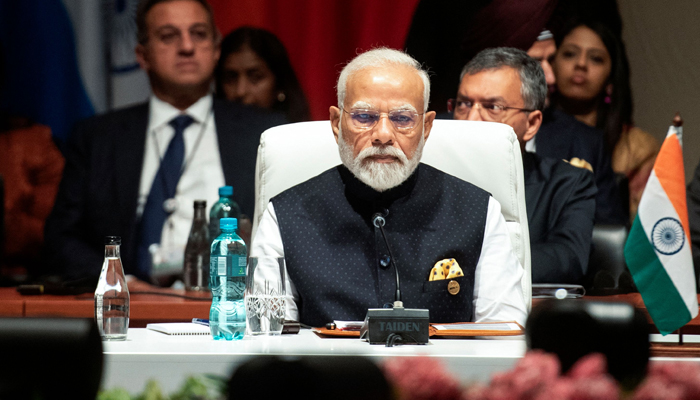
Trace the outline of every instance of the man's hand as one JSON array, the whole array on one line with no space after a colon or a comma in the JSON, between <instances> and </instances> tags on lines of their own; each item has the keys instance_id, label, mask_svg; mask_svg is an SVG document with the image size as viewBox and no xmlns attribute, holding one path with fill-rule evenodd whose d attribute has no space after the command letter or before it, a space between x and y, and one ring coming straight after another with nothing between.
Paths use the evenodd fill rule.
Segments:
<instances>
[{"instance_id":1,"label":"man's hand","mask_svg":"<svg viewBox=\"0 0 700 400\"><path fill-rule=\"evenodd\" d=\"M574 156L571 160L567 161L568 160L562 160L566 162L567 162L573 166L586 169L592 172L594 172L591 164L583 159L580 159Z\"/></svg>"}]
</instances>

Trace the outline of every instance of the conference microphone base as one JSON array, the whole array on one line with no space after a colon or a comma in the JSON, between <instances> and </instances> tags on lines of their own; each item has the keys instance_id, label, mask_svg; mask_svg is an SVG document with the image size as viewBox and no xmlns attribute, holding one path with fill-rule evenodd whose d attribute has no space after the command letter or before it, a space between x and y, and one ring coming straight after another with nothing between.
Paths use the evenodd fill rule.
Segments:
<instances>
[{"instance_id":1,"label":"conference microphone base","mask_svg":"<svg viewBox=\"0 0 700 400\"><path fill-rule=\"evenodd\" d=\"M425 309L408 309L401 307L389 308L369 309L361 329L361 339L368 340L370 344L385 344L389 347L395 344L427 344L429 340L429 310Z\"/></svg>"}]
</instances>

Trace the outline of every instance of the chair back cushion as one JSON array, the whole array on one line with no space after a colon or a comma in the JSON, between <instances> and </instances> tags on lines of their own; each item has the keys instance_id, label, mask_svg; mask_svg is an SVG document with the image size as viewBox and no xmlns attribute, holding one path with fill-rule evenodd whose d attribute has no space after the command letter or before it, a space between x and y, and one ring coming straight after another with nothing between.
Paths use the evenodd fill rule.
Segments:
<instances>
[{"instance_id":1,"label":"chair back cushion","mask_svg":"<svg viewBox=\"0 0 700 400\"><path fill-rule=\"evenodd\" d=\"M525 270L523 278L523 292L529 308L531 293L531 269L529 237L525 199L523 167L519 143L511 127L501 123L467 121L435 120L433 128L424 148L422 162L459 178L470 182L489 192L500 203L502 213L506 221L514 250ZM337 147L329 121L315 121L284 125L272 128L263 133L258 151L256 170L256 192L255 213L253 221L253 238L262 214L271 198L285 190L309 179L332 167L341 163Z\"/></svg>"}]
</instances>

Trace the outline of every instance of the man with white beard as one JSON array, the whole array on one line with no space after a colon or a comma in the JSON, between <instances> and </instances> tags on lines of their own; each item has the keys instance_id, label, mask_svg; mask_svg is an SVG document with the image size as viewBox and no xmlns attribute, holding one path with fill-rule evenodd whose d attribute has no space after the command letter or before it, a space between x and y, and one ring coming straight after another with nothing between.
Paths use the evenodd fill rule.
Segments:
<instances>
[{"instance_id":1,"label":"man with white beard","mask_svg":"<svg viewBox=\"0 0 700 400\"><path fill-rule=\"evenodd\" d=\"M343 164L329 170L272 198L262 217L251 250L251 256L285 256L292 299L287 305L287 318L313 326L322 326L333 320L363 320L368 308L390 307L395 299L396 279L392 261L400 272L402 299L406 308L429 308L431 322L514 321L524 324L527 314L521 286L522 268L513 252L508 232L497 201L486 192L471 184L420 163L423 146L430 133L436 112L426 111L430 88L428 76L417 61L400 51L380 48L359 55L344 68L338 80L338 107L330 107L330 120ZM462 268L458 275L438 280L431 277L440 267L455 262ZM384 218L389 251L379 228L372 223L377 213Z\"/></svg>"}]
</instances>

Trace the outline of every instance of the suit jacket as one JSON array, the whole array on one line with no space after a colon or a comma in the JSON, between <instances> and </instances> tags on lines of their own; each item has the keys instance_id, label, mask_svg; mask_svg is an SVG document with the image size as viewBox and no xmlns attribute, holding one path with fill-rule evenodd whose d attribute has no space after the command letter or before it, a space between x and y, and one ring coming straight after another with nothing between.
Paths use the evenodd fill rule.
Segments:
<instances>
[{"instance_id":1,"label":"suit jacket","mask_svg":"<svg viewBox=\"0 0 700 400\"><path fill-rule=\"evenodd\" d=\"M595 176L595 182L598 189L596 200L595 223L600 224L628 224L627 198L620 195L615 176L611 166L611 154L605 150L603 133L597 129L586 125L559 110L550 108L545 111L542 125L536 136L536 153L541 156L569 160L574 157L586 160L592 165Z\"/></svg>"},{"instance_id":2,"label":"suit jacket","mask_svg":"<svg viewBox=\"0 0 700 400\"><path fill-rule=\"evenodd\" d=\"M137 222L136 213L149 114L148 102L136 106L111 112L82 121L76 127L69 141L65 168L56 202L45 228L45 259L48 270L35 272L35 274L57 273L68 279L98 277L104 256L104 237L110 235L122 236L121 255L127 274L136 268ZM267 128L285 122L281 116L215 99L213 105L221 162L226 184L235 187L234 197L243 212L252 215L254 206L254 171L260 135Z\"/></svg>"},{"instance_id":3,"label":"suit jacket","mask_svg":"<svg viewBox=\"0 0 700 400\"><path fill-rule=\"evenodd\" d=\"M700 164L698 164L693 177L687 188L687 204L690 228L692 247L692 251L694 263L696 282L700 288L700 265Z\"/></svg>"},{"instance_id":4,"label":"suit jacket","mask_svg":"<svg viewBox=\"0 0 700 400\"><path fill-rule=\"evenodd\" d=\"M562 160L551 158L542 158L532 153L525 153L523 157L524 167L526 203L530 236L532 264L532 283L559 283L582 284L587 270L594 218L596 189L593 174L588 170L572 166Z\"/></svg>"}]
</instances>

